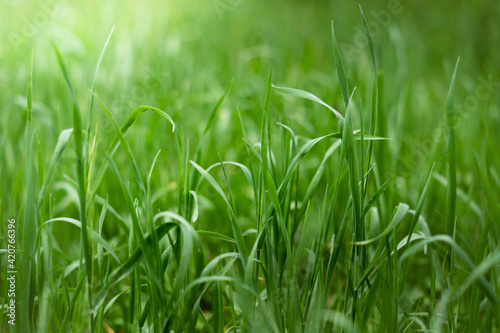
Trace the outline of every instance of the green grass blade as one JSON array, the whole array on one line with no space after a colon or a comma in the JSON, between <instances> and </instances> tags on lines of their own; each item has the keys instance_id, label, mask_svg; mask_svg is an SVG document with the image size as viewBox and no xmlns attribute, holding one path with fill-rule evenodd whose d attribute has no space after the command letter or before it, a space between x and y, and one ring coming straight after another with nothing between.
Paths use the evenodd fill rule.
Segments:
<instances>
[{"instance_id":1,"label":"green grass blade","mask_svg":"<svg viewBox=\"0 0 500 333\"><path fill-rule=\"evenodd\" d=\"M403 203L400 203L396 209L396 211L391 221L384 231L379 234L375 237L371 239L363 241L357 241L356 244L359 245L367 245L387 235L392 231L398 227L400 223L401 223L408 212L409 208L409 206Z\"/></svg>"},{"instance_id":2,"label":"green grass blade","mask_svg":"<svg viewBox=\"0 0 500 333\"><path fill-rule=\"evenodd\" d=\"M115 129L118 138L121 144L124 149L129 160L133 166L135 174L135 176L144 197L146 196L146 188L142 178L141 173L138 166L136 161L131 151L131 149L127 141L124 136L123 132L115 121L110 112L105 106L104 104L98 96L95 96L102 108L105 112L111 121Z\"/></svg>"},{"instance_id":3,"label":"green grass blade","mask_svg":"<svg viewBox=\"0 0 500 333\"><path fill-rule=\"evenodd\" d=\"M142 114L147 111L150 111L158 115L163 118L167 119L172 125L172 132L176 131L175 130L175 124L172 119L168 114L161 110L157 108L149 106L139 106L131 112L120 129L120 130L124 136L130 127L134 124L135 120ZM105 160L99 169L98 173L93 182L93 185L89 192L89 196L90 202L94 198L97 190L101 183L107 169L108 165L108 160ZM118 133L113 140L107 153L109 155L112 157L116 151L120 143L120 139Z\"/></svg>"},{"instance_id":4,"label":"green grass blade","mask_svg":"<svg viewBox=\"0 0 500 333\"><path fill-rule=\"evenodd\" d=\"M414 214L410 227L408 234L409 237L411 237L420 216L427 196L432 175L434 169L434 165L433 163L429 172L424 188L417 204L417 207ZM405 251L408 247L409 245L409 241L406 246Z\"/></svg>"},{"instance_id":5,"label":"green grass blade","mask_svg":"<svg viewBox=\"0 0 500 333\"><path fill-rule=\"evenodd\" d=\"M310 100L324 106L328 109L335 115L337 119L339 124L341 124L341 128L344 121L344 117L336 110L320 99L314 95L308 92L302 90L290 88L282 87L280 87L273 85L273 89L274 88L287 94L305 99Z\"/></svg>"},{"instance_id":6,"label":"green grass blade","mask_svg":"<svg viewBox=\"0 0 500 333\"><path fill-rule=\"evenodd\" d=\"M333 20L331 23L331 27L332 41L334 58L342 94L344 101L346 109L349 102L349 91L343 63L340 50L338 46L334 30Z\"/></svg>"},{"instance_id":7,"label":"green grass blade","mask_svg":"<svg viewBox=\"0 0 500 333\"><path fill-rule=\"evenodd\" d=\"M190 161L192 165L196 168L203 178L205 178L221 197L225 202L231 214L231 223L235 239L236 239L237 245L239 251L242 255L244 259L244 263L246 263L246 259L248 255L247 249L244 241L240 227L237 223L235 218L233 209L224 192L220 186L214 178L204 169L193 161Z\"/></svg>"},{"instance_id":8,"label":"green grass blade","mask_svg":"<svg viewBox=\"0 0 500 333\"><path fill-rule=\"evenodd\" d=\"M203 136L205 136L211 128L216 116L219 109L230 90L234 81L231 80L226 87L224 93L220 98L212 110L203 132Z\"/></svg>"},{"instance_id":9,"label":"green grass blade","mask_svg":"<svg viewBox=\"0 0 500 333\"><path fill-rule=\"evenodd\" d=\"M56 54L57 60L60 68L62 72L66 83L70 91L73 102L77 110L79 115L81 116L81 113L80 108L76 94L70 77L69 72L63 58L61 53L54 40L51 40L52 46Z\"/></svg>"},{"instance_id":10,"label":"green grass blade","mask_svg":"<svg viewBox=\"0 0 500 333\"><path fill-rule=\"evenodd\" d=\"M360 13L362 20L366 36L367 36L368 43L372 62L373 68L374 66L375 78L377 75L377 68L376 63L374 46L370 30L365 16L362 9L361 5L359 5Z\"/></svg>"},{"instance_id":11,"label":"green grass blade","mask_svg":"<svg viewBox=\"0 0 500 333\"><path fill-rule=\"evenodd\" d=\"M99 244L100 245L110 253L117 262L118 264L122 264L121 263L118 257L109 243L104 240L97 232L93 231L92 230L93 236L93 237ZM75 219L64 217L59 217L61 218L57 218L51 219L43 223L40 227L38 233L38 237L40 237L42 227L46 226L47 224L59 221L60 222L65 222L73 225L76 226L81 229L83 224L79 221ZM91 231L89 227L89 232Z\"/></svg>"},{"instance_id":12,"label":"green grass blade","mask_svg":"<svg viewBox=\"0 0 500 333\"><path fill-rule=\"evenodd\" d=\"M381 196L387 189L388 185L388 181L386 181L376 192L368 201L365 205L364 210L364 215L366 215L372 207L376 204L378 200Z\"/></svg>"},{"instance_id":13,"label":"green grass blade","mask_svg":"<svg viewBox=\"0 0 500 333\"><path fill-rule=\"evenodd\" d=\"M98 59L94 73L92 81L90 97L89 108L88 112L87 129L87 146L90 146L89 143L91 139L91 128L93 116L93 111L94 99L96 79L99 71L100 65L104 55L105 51L106 50L113 33L116 26L113 26L105 42Z\"/></svg>"}]
</instances>

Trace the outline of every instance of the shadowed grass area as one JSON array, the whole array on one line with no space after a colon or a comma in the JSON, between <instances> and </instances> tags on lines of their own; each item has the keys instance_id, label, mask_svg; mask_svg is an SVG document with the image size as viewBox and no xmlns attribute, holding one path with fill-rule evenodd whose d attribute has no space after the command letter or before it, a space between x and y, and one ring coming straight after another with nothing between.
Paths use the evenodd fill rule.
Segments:
<instances>
[{"instance_id":1,"label":"shadowed grass area","mask_svg":"<svg viewBox=\"0 0 500 333\"><path fill-rule=\"evenodd\" d=\"M496 2L472 3L390 1L359 4L344 2L254 1L135 2L77 3L57 0L46 2L2 3L0 86L1 90L0 155L0 261L0 332L478 332L499 332L500 157L496 153L500 127L498 59L500 32L495 26L500 10ZM9 305L15 299L15 327ZM16 275L16 292L7 278Z\"/></svg>"}]
</instances>

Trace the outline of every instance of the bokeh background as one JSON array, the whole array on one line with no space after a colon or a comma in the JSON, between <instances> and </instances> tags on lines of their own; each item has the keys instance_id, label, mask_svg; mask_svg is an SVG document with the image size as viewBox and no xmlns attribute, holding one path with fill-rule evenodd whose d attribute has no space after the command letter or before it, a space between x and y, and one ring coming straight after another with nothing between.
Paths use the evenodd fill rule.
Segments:
<instances>
[{"instance_id":1,"label":"bokeh background","mask_svg":"<svg viewBox=\"0 0 500 333\"><path fill-rule=\"evenodd\" d=\"M210 111L230 81L234 80L232 90L216 124L216 129L206 142L214 154L206 154L206 163L218 161L217 151L229 160L245 152L236 108L240 109L251 138L257 139L265 90L265 81L269 68L273 67L273 83L310 91L341 110L342 101L332 53L331 26L333 22L344 60L350 87L358 87L358 99L368 101L373 76L359 11L362 6L374 39L379 71L382 76L381 113L377 135L391 137L393 141L380 147L398 153L385 167L386 176L394 178L398 190L394 202L410 197L415 202L417 193L407 190L417 184L424 165L436 155L445 154L445 101L450 78L457 57L461 56L455 104L461 115L458 130L458 161L460 165L459 184L467 192L472 183L474 165L473 151L483 151L498 138L500 67L500 30L498 26L500 7L498 1L298 1L220 0L198 1L84 1L49 0L45 1L2 1L0 28L0 88L2 195L2 218L17 214L23 197L7 193L22 189L23 164L25 113L25 96L28 65L32 50L35 54L34 77L34 119L38 133L48 147L54 147L59 131L72 126L70 97L57 65L50 41L54 40L63 52L84 111L89 99L89 90L100 51L112 27L116 28L105 55L97 80L97 93L107 104L119 123L138 105L152 105L167 111L194 141L201 132ZM133 150L143 152L143 171L147 169L158 149L167 150L160 158L166 167L157 172L165 191L174 189L176 159L173 154L175 139L164 135L170 125L146 114L129 136ZM336 127L335 120L320 107L275 93L273 104L275 118L289 124L300 136L313 137L329 133ZM113 127L104 120L100 126L103 141L112 139ZM444 164L438 161L437 170L444 172ZM65 159L70 166L72 156L68 154Z\"/></svg>"}]
</instances>

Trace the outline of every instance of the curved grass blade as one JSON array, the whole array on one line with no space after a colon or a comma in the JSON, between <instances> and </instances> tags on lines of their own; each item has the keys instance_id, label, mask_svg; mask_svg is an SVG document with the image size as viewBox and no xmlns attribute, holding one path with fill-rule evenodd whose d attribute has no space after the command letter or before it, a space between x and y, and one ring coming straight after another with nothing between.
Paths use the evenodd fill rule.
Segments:
<instances>
[{"instance_id":1,"label":"curved grass blade","mask_svg":"<svg viewBox=\"0 0 500 333\"><path fill-rule=\"evenodd\" d=\"M210 184L222 198L225 202L231 214L231 218L230 219L237 246L239 251L242 255L244 259L244 263L246 263L246 259L248 255L247 249L243 238L241 230L238 224L237 224L233 209L224 192L220 186L214 178L204 169L193 161L190 161L191 163Z\"/></svg>"},{"instance_id":2,"label":"curved grass blade","mask_svg":"<svg viewBox=\"0 0 500 333\"><path fill-rule=\"evenodd\" d=\"M305 99L310 100L324 106L330 110L336 117L339 124L341 128L343 127L344 117L336 110L323 101L319 98L312 94L303 90L296 89L283 87L279 87L274 85L272 85L272 87L283 92L287 94Z\"/></svg>"},{"instance_id":3,"label":"curved grass blade","mask_svg":"<svg viewBox=\"0 0 500 333\"><path fill-rule=\"evenodd\" d=\"M327 135L313 139L307 142L302 146L294 157L290 162L287 169L285 176L278 189L277 188L277 192L280 196L284 194L284 190L292 178L301 161L316 144L326 138L332 137L336 138L340 137L340 133L333 133L328 135Z\"/></svg>"},{"instance_id":4,"label":"curved grass blade","mask_svg":"<svg viewBox=\"0 0 500 333\"><path fill-rule=\"evenodd\" d=\"M236 241L232 238L228 236L218 233L206 230L197 230L198 235L210 237L228 242L232 243L236 243Z\"/></svg>"},{"instance_id":5,"label":"curved grass blade","mask_svg":"<svg viewBox=\"0 0 500 333\"><path fill-rule=\"evenodd\" d=\"M94 94L97 100L111 121L115 129L117 137L119 138L120 142L124 149L129 160L132 164L134 169L136 179L138 183L143 195L146 196L146 189L140 172L136 161L132 153L129 145L126 139L125 139L123 131L121 130L109 111L101 100L98 96Z\"/></svg>"},{"instance_id":6,"label":"curved grass blade","mask_svg":"<svg viewBox=\"0 0 500 333\"><path fill-rule=\"evenodd\" d=\"M419 241L415 244L411 246L403 253L399 259L400 262L411 256L421 249L425 245L436 242L440 242L448 244L462 260L466 265L468 269L472 272L476 269L476 267L466 253L450 236L446 235L436 235ZM478 276L479 282L479 287L484 293L487 297L490 302L494 307L498 307L498 298L493 288L483 275Z\"/></svg>"},{"instance_id":7,"label":"curved grass blade","mask_svg":"<svg viewBox=\"0 0 500 333\"><path fill-rule=\"evenodd\" d=\"M384 231L375 237L371 239L363 241L358 241L354 244L359 245L367 245L387 235L393 230L398 227L407 213L408 213L409 207L407 204L401 203L396 207L396 211L391 221Z\"/></svg>"},{"instance_id":8,"label":"curved grass blade","mask_svg":"<svg viewBox=\"0 0 500 333\"><path fill-rule=\"evenodd\" d=\"M364 210L364 215L366 215L369 211L371 207L375 205L377 201L380 197L387 189L388 185L388 181L386 181L377 191L370 199L366 204Z\"/></svg>"},{"instance_id":9,"label":"curved grass blade","mask_svg":"<svg viewBox=\"0 0 500 333\"><path fill-rule=\"evenodd\" d=\"M206 171L209 172L214 168L218 166L226 165L233 165L241 169L245 177L248 181L251 187L252 187L253 183L253 178L251 172L248 167L240 163L232 161L221 161L223 162L216 163L206 168ZM198 188L200 184L198 183L197 187L195 188Z\"/></svg>"},{"instance_id":10,"label":"curved grass blade","mask_svg":"<svg viewBox=\"0 0 500 333\"><path fill-rule=\"evenodd\" d=\"M191 221L194 222L196 222L198 218L199 210L198 201L198 197L195 191L190 190L189 192L193 198L194 202L194 208L193 213L191 217Z\"/></svg>"},{"instance_id":11,"label":"curved grass blade","mask_svg":"<svg viewBox=\"0 0 500 333\"><path fill-rule=\"evenodd\" d=\"M139 116L143 113L147 111L151 111L156 114L168 120L172 125L172 132L176 131L175 130L175 124L172 119L168 114L161 110L157 108L149 106L139 106L129 115L120 129L124 136L128 130ZM93 189L90 190L89 195L89 201L93 200L97 190L101 183L108 166L108 160L105 160L100 167L95 180L93 183L94 184ZM111 144L107 154L112 157L116 151L120 143L120 139L118 135L116 135Z\"/></svg>"},{"instance_id":12,"label":"curved grass blade","mask_svg":"<svg viewBox=\"0 0 500 333\"><path fill-rule=\"evenodd\" d=\"M79 221L75 219L64 217L59 217L61 218L57 218L51 219L45 222L39 227L37 241L40 236L42 227L50 223L57 222L65 222L73 225L81 229L83 224ZM111 246L96 232L92 231L93 235L93 239L94 239L105 249L110 253L117 262L118 264L122 264L121 263L118 257Z\"/></svg>"}]
</instances>

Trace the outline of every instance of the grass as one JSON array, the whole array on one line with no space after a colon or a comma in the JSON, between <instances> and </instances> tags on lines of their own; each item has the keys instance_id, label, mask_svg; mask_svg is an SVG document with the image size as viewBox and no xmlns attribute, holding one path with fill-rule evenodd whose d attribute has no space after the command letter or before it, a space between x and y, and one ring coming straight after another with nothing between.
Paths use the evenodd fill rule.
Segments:
<instances>
[{"instance_id":1,"label":"grass","mask_svg":"<svg viewBox=\"0 0 500 333\"><path fill-rule=\"evenodd\" d=\"M451 34L451 44L417 23L422 16L420 4L404 4L400 16L392 14L386 27L374 24L376 15L387 8L379 2L359 8L350 4L261 3L265 7L244 3L213 12L210 4L152 3L114 10L114 1L105 6L91 1L88 6L62 3L37 36L14 45L9 54L0 53L3 71L14 78L3 91L0 169L5 178L0 188L1 332L421 332L498 332L500 327L499 174L500 159L496 156L500 106L495 78L489 86L476 78L496 67L495 46L484 48L485 35L473 46L462 44ZM16 263L16 327L8 324L7 219L17 220ZM476 14L459 6L455 28L480 33L485 28L472 19ZM105 12L122 14L92 25L80 20L89 11L98 16ZM59 24L75 32L73 36L56 34L52 41L41 32ZM444 22L451 22L445 4L431 4ZM10 23L22 33L23 25L8 20L0 24L2 30ZM482 49L480 65L470 52ZM168 31L164 34L149 36L149 31ZM438 24L428 12L428 25ZM308 24L296 19L298 11ZM20 8L32 15L25 3Z\"/></svg>"}]
</instances>

